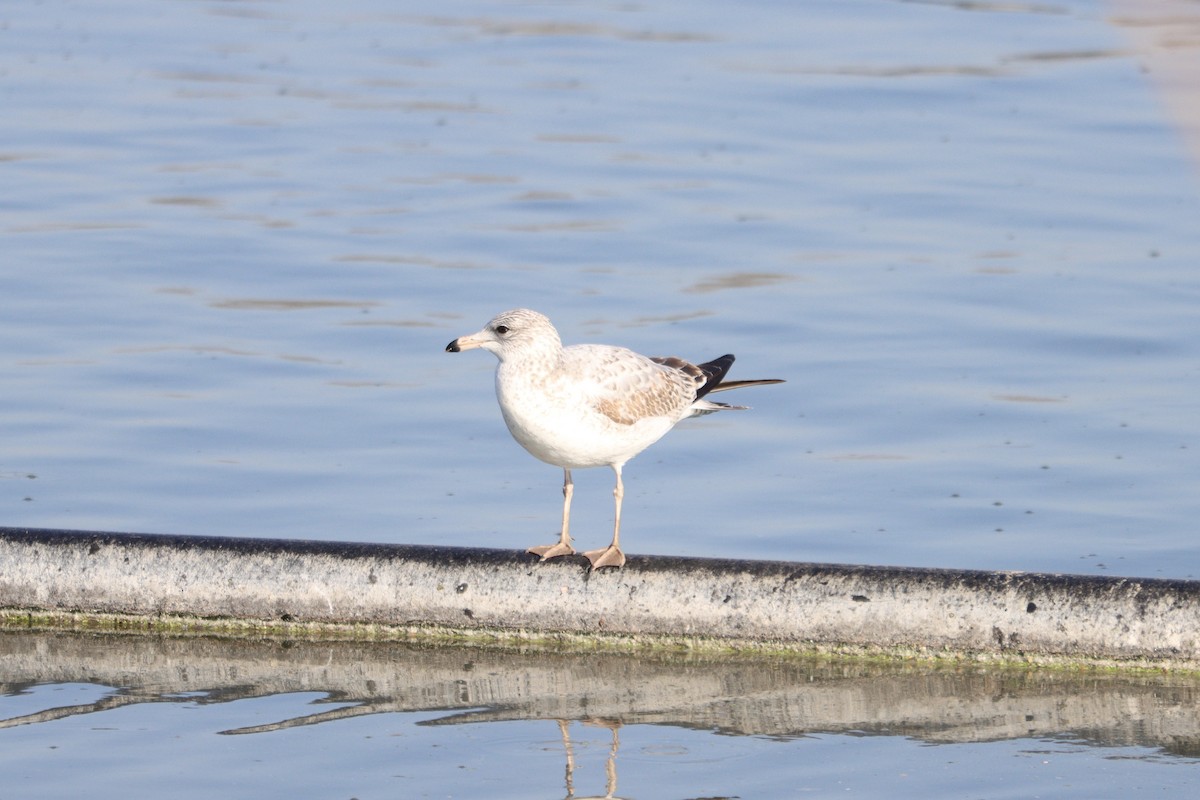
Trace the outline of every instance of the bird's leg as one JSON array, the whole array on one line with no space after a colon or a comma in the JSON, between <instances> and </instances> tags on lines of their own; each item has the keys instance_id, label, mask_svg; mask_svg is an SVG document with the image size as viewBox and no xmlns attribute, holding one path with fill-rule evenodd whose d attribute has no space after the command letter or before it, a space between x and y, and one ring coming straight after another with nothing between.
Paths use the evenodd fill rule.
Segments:
<instances>
[{"instance_id":1,"label":"bird's leg","mask_svg":"<svg viewBox=\"0 0 1200 800\"><path fill-rule=\"evenodd\" d=\"M572 744L570 737L568 720L561 719L557 721L560 731L560 735L563 742L566 755L565 780L566 787L568 794L568 798L574 797L573 775L575 767L575 762Z\"/></svg>"},{"instance_id":2,"label":"bird's leg","mask_svg":"<svg viewBox=\"0 0 1200 800\"><path fill-rule=\"evenodd\" d=\"M542 560L576 553L570 543L569 528L570 505L573 492L573 483L570 470L564 468L564 483L563 488L564 502L560 541L554 544L528 548L527 552L533 554L541 556Z\"/></svg>"},{"instance_id":3,"label":"bird's leg","mask_svg":"<svg viewBox=\"0 0 1200 800\"><path fill-rule=\"evenodd\" d=\"M615 512L614 533L612 542L607 548L585 552L584 556L588 558L591 563L591 569L595 570L605 566L620 567L625 564L625 557L619 546L621 511L623 497L622 464L615 464L611 465L616 475L616 484L613 492L615 501Z\"/></svg>"}]
</instances>

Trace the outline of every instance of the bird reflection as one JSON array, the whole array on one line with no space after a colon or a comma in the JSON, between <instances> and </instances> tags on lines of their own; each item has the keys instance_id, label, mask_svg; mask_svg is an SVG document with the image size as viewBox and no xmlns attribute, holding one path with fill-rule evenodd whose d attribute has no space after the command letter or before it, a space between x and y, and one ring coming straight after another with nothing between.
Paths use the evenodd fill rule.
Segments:
<instances>
[{"instance_id":1,"label":"bird reflection","mask_svg":"<svg viewBox=\"0 0 1200 800\"><path fill-rule=\"evenodd\" d=\"M574 784L575 760L574 749L569 730L570 720L556 719L566 755L565 772L565 785L566 791L565 800L621 800L615 796L617 784L616 757L620 745L618 729L622 726L619 722L601 719L584 719L582 724L610 729L611 733L611 744L605 766L606 778L605 795L576 796Z\"/></svg>"}]
</instances>

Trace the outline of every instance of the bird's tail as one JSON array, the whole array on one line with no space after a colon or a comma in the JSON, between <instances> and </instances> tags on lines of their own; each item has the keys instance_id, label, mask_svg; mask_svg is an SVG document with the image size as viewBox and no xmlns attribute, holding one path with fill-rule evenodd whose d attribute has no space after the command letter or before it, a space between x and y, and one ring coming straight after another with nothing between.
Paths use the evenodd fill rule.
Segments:
<instances>
[{"instance_id":1,"label":"bird's tail","mask_svg":"<svg viewBox=\"0 0 1200 800\"><path fill-rule=\"evenodd\" d=\"M689 417L701 416L724 410L746 410L750 407L729 404L712 401L705 399L701 399L694 402L690 408Z\"/></svg>"},{"instance_id":2,"label":"bird's tail","mask_svg":"<svg viewBox=\"0 0 1200 800\"><path fill-rule=\"evenodd\" d=\"M723 410L748 410L748 406L728 404L702 398L695 401L690 408L690 416L700 416ZM751 386L764 385L783 383L783 379L752 379L724 382L719 383L708 388L708 393L712 393Z\"/></svg>"},{"instance_id":3,"label":"bird's tail","mask_svg":"<svg viewBox=\"0 0 1200 800\"><path fill-rule=\"evenodd\" d=\"M712 393L751 386L776 384L786 382L782 379L752 379L748 380L743 380L722 382L708 389L709 393Z\"/></svg>"}]
</instances>

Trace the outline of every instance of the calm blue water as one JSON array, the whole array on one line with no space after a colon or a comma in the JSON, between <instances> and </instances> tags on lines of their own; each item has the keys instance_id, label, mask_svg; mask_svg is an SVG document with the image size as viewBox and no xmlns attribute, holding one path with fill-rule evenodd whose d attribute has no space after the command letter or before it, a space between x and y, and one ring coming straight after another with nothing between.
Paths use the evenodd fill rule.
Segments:
<instances>
[{"instance_id":1,"label":"calm blue water","mask_svg":"<svg viewBox=\"0 0 1200 800\"><path fill-rule=\"evenodd\" d=\"M68 2L5 11L0 158L4 293L3 518L12 525L527 547L557 528L559 475L511 443L493 404L489 355L446 356L441 346L505 308L525 304L552 315L567 341L611 341L653 354L740 355L734 375L788 378L788 385L744 393L754 412L689 423L628 467L627 546L637 552L1195 577L1196 457L1198 190L1195 170L1126 43L1091 2L1011 9L886 2L741 7L480 4L396 12L365 1L335 12L318 3L234 4L110 3L102 14ZM609 536L611 476L603 470L577 476L576 529L584 547Z\"/></svg>"},{"instance_id":2,"label":"calm blue water","mask_svg":"<svg viewBox=\"0 0 1200 800\"><path fill-rule=\"evenodd\" d=\"M684 798L782 797L977 798L1194 796L1200 777L1195 676L1095 674L1004 670L978 665L965 669L821 661L735 662L640 660L602 654L544 655L354 644L252 642L18 634L0 634L6 674L0 682L0 769L6 797L265 797L651 797Z\"/></svg>"},{"instance_id":3,"label":"calm blue water","mask_svg":"<svg viewBox=\"0 0 1200 800\"><path fill-rule=\"evenodd\" d=\"M428 714L393 714L251 736L219 736L220 726L314 710L305 705L324 701L311 695L283 695L224 706L164 705L105 712L85 722L51 723L22 734L23 748L0 758L12 768L5 782L15 797L74 797L79 789L75 770L88 772L89 797L122 798L135 794L202 799L224 791L240 797L411 797L415 798L636 797L871 797L875 798L1028 797L1120 798L1150 793L1183 798L1196 792L1200 770L1194 761L1163 756L1145 747L1090 748L1086 743L1024 739L1007 742L930 746L906 738L819 734L788 741L757 737L727 738L705 731L642 725L619 726L617 754L608 773L613 734L602 725L574 723L569 732L574 763L568 780L565 750L555 720L427 728ZM869 747L872 761L848 768Z\"/></svg>"},{"instance_id":4,"label":"calm blue water","mask_svg":"<svg viewBox=\"0 0 1200 800\"><path fill-rule=\"evenodd\" d=\"M1081 0L1032 5L887 1L632 4L213 2L142 2L9 4L0 13L0 277L0 510L4 525L526 548L558 530L560 474L511 442L495 407L488 354L445 355L442 346L506 308L527 305L551 315L567 342L598 341L695 359L737 353L733 377L783 377L788 383L741 393L753 411L689 421L627 467L623 542L630 552L1178 577L1200 577L1197 390L1200 385L1200 175L1130 41L1103 4ZM577 473L573 532L583 548L606 543L611 527L611 474Z\"/></svg>"}]
</instances>

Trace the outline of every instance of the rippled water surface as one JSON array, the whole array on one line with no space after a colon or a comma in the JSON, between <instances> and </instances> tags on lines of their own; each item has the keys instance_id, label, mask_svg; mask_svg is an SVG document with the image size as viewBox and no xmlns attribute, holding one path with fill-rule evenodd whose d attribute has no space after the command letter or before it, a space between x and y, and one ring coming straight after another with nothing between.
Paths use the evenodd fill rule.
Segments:
<instances>
[{"instance_id":1,"label":"rippled water surface","mask_svg":"<svg viewBox=\"0 0 1200 800\"><path fill-rule=\"evenodd\" d=\"M446 7L373 3L140 3L19 5L4 12L3 261L3 521L14 525L525 547L557 528L559 474L512 444L494 406L488 354L445 355L442 346L508 306L533 306L555 318L566 341L603 341L695 359L736 352L735 377L786 377L787 385L742 393L753 412L692 421L629 465L625 521L631 552L1176 576L1197 575L1197 279L1200 201L1195 169L1128 41L1092 2L1027 7L893 2L742 6L480 3ZM585 547L609 536L611 474L602 470L577 475L576 533Z\"/></svg>"},{"instance_id":2,"label":"rippled water surface","mask_svg":"<svg viewBox=\"0 0 1200 800\"><path fill-rule=\"evenodd\" d=\"M606 3L213 1L49 2L0 8L0 297L0 520L6 525L525 548L558 530L560 474L511 442L495 406L487 353L444 354L444 343L514 305L547 312L568 342L600 341L695 359L737 353L733 377L781 377L788 383L739 393L754 410L691 420L627 466L623 542L630 552L1198 578L1200 379L1200 171L1177 118L1141 7L1072 0L1043 3L897 2ZM786 746L846 773L867 748L947 776L920 789L951 796L976 776L945 766L979 758L1023 767L1015 797L1058 784L1038 767L1037 745L963 745L955 754L845 733L787 744L748 739L737 752L690 730L658 742L652 726L624 735L633 752L678 747L751 775ZM607 542L611 526L611 473L577 472L573 531L584 548ZM493 726L513 749L550 763L561 758L553 722ZM149 706L133 727L172 730L182 706ZM1093 753L1064 746L1082 781L1097 780ZM1188 36L1176 36L1170 54L1198 64ZM1156 788L1184 773L1151 767ZM351 735L388 737L409 721ZM242 726L261 706L232 704ZM1101 761L1127 778L1128 761ZM762 797L748 785L720 791Z\"/></svg>"},{"instance_id":3,"label":"rippled water surface","mask_svg":"<svg viewBox=\"0 0 1200 800\"><path fill-rule=\"evenodd\" d=\"M350 797L622 797L723 798L835 796L901 798L1193 796L1200 781L1200 719L1195 676L1093 674L989 668L943 669L910 665L812 661L715 661L602 655L541 655L383 645L256 642L3 633L0 638L6 673L0 681L0 762L6 794L19 797Z\"/></svg>"}]
</instances>

